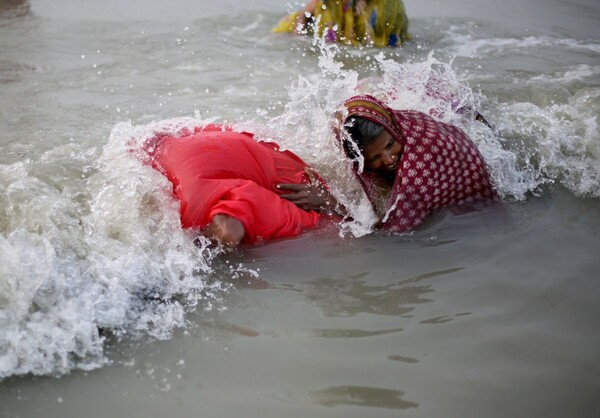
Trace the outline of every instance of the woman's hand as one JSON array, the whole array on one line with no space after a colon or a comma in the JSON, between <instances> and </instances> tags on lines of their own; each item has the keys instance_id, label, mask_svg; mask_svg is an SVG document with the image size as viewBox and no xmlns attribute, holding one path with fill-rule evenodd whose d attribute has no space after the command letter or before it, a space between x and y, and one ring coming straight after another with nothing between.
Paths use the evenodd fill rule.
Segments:
<instances>
[{"instance_id":1,"label":"woman's hand","mask_svg":"<svg viewBox=\"0 0 600 418\"><path fill-rule=\"evenodd\" d=\"M293 184L284 183L276 185L278 189L294 191L291 193L283 194L279 196L293 203L301 209L308 211L312 210L317 212L331 214L336 212L337 201L333 195L327 189L316 177L312 170L306 167L305 171L309 179L309 183Z\"/></svg>"}]
</instances>

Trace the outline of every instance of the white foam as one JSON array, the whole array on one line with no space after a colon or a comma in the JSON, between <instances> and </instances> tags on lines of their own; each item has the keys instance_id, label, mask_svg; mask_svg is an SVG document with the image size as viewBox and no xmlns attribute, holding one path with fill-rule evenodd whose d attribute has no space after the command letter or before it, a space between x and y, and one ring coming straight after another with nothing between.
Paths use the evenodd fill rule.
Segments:
<instances>
[{"instance_id":1,"label":"white foam","mask_svg":"<svg viewBox=\"0 0 600 418\"><path fill-rule=\"evenodd\" d=\"M556 85L554 84L558 83L562 84L567 83L571 83L579 81L598 79L600 76L600 66L594 66L583 64L572 66L569 69L563 72L557 72L553 74L541 74L537 76L531 77L530 81L535 83Z\"/></svg>"},{"instance_id":2,"label":"white foam","mask_svg":"<svg viewBox=\"0 0 600 418\"><path fill-rule=\"evenodd\" d=\"M64 151L45 156L38 162L0 167L1 186L6 202L9 233L0 236L0 378L16 374L46 374L65 373L74 368L89 369L107 363L99 328L106 328L117 334L141 333L167 339L176 328L185 326L186 312L196 307L211 308L218 306L219 294L225 287L220 281L209 277L213 270L213 261L220 250L208 250L206 239L195 245L191 236L180 228L177 204L172 195L171 186L162 175L145 165L130 152L131 147L156 130L175 132L183 127L198 124L197 120L189 118L148 125L138 128L126 123L117 125L97 162L87 161L91 164L56 188L50 182L37 179L33 172L45 170L49 178L62 168L60 158L70 158Z\"/></svg>"},{"instance_id":3,"label":"white foam","mask_svg":"<svg viewBox=\"0 0 600 418\"><path fill-rule=\"evenodd\" d=\"M570 98L566 104L551 104L547 106L541 106L530 103L507 103L500 106L500 112L507 116L501 127L502 135L520 138L526 145L518 158L529 163L529 171L542 182L559 182L578 196L600 197L600 134L598 124L598 108L600 104L600 88L584 89ZM530 186L531 191L536 188Z\"/></svg>"},{"instance_id":4,"label":"white foam","mask_svg":"<svg viewBox=\"0 0 600 418\"><path fill-rule=\"evenodd\" d=\"M587 41L583 41L570 38L558 38L546 36L534 36L518 38L504 37L506 38L491 38L475 39L471 38L470 34L462 34L456 27L448 32L448 38L452 40L451 45L448 49L454 56L463 57L479 57L491 54L500 55L504 53L517 50L521 50L545 48L563 47L584 52L600 53L600 42L591 40Z\"/></svg>"}]
</instances>

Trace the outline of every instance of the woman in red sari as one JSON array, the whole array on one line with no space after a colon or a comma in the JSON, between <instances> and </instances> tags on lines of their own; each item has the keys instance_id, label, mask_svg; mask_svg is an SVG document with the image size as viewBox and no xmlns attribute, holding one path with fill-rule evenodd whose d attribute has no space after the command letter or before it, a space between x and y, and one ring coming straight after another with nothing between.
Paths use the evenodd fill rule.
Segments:
<instances>
[{"instance_id":1,"label":"woman in red sari","mask_svg":"<svg viewBox=\"0 0 600 418\"><path fill-rule=\"evenodd\" d=\"M313 211L306 211L279 197L283 192L275 186L280 183L292 183L303 184L311 180L305 170L307 166L300 158L288 151L280 151L276 144L256 141L252 134L236 132L219 125L209 125L176 137L164 137L156 138L146 145L152 166L163 173L173 183L173 190L180 203L180 217L183 228L200 228L207 237L216 238L226 245L235 246L241 242L254 243L269 239L294 236L315 225L321 216Z\"/></svg>"},{"instance_id":2,"label":"woman in red sari","mask_svg":"<svg viewBox=\"0 0 600 418\"><path fill-rule=\"evenodd\" d=\"M372 96L358 95L347 100L339 113L341 117L337 135L347 156L353 160L355 172L374 209L378 219L377 227L386 231L403 232L413 229L420 225L429 214L443 207L459 206L478 201L491 201L497 198L485 161L475 145L462 130L454 126L437 121L428 115L417 111L391 109ZM300 184L282 184L278 187L294 191L282 196L305 209L328 211L334 206L334 199L320 185Z\"/></svg>"}]
</instances>

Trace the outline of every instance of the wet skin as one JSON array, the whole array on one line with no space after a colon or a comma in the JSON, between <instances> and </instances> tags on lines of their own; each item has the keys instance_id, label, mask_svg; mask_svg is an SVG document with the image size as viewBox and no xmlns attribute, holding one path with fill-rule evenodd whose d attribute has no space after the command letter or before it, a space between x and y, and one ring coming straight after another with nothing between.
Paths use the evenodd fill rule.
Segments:
<instances>
[{"instance_id":1,"label":"wet skin","mask_svg":"<svg viewBox=\"0 0 600 418\"><path fill-rule=\"evenodd\" d=\"M384 130L379 136L361 150L362 155L364 159L365 169L378 175L384 179L393 182L398 167L400 163L403 149L402 144L395 140L390 133Z\"/></svg>"}]
</instances>

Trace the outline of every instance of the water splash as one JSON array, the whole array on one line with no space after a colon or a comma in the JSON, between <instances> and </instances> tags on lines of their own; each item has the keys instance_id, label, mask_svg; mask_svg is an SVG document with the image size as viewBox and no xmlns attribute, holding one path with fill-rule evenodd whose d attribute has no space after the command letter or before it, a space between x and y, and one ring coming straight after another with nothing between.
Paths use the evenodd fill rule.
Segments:
<instances>
[{"instance_id":1,"label":"water splash","mask_svg":"<svg viewBox=\"0 0 600 418\"><path fill-rule=\"evenodd\" d=\"M342 61L348 55L354 56L356 52L315 39L312 46L318 55L319 72L299 76L290 86L288 91L289 99L279 114L273 116L273 110L260 110L259 114L263 119L244 124L244 128L258 133L261 138L275 141L299 155L319 172L327 181L333 193L349 210L353 219L342 223L340 233L360 236L372 232L375 219L369 203L357 182L347 158L343 155L331 130L332 116L344 100L353 95L360 93L372 94L393 108L418 110L430 114L439 120L459 126L471 137L481 150L490 167L493 179L502 197L520 200L545 181L532 165L521 159L515 151L507 147L504 139L495 131L473 119L473 112L491 106L484 95L474 92L460 77L452 67L452 62L441 62L431 53L422 62L399 62L396 54L368 53L364 64L374 76L362 79L358 74L365 68L348 68Z\"/></svg>"},{"instance_id":2,"label":"water splash","mask_svg":"<svg viewBox=\"0 0 600 418\"><path fill-rule=\"evenodd\" d=\"M136 152L155 133L174 134L215 120L201 120L198 115L136 126L128 122L116 125L103 149L80 149L76 141L55 148L38 157L0 166L0 372L0 378L17 374L61 374L76 368L89 369L108 363L100 328L111 330L115 335L142 334L167 339L176 328L186 326L186 314L192 309L215 309L226 286L219 278L235 277L246 272L245 266L221 269L218 250L210 249L207 242L180 229L178 207L166 178L141 162ZM377 95L392 107L417 109L460 127L477 143L490 167L495 184L505 199L522 200L532 194L543 193L545 186L559 181L576 196L600 197L600 137L597 117L600 107L600 88L592 80L598 76L598 66L573 66L563 72L514 81L517 89L526 89L529 82L542 89L559 83L565 98L561 103L530 98L510 102L492 99L469 87L464 75L458 74L451 61L443 63L432 53L419 62L403 61L398 55L362 50L356 51L314 40L310 47L318 60L318 69L305 72L290 85L287 100L258 110L255 120L236 121L236 128L256 132L261 139L274 140L302 157L324 177L340 201L351 211L354 220L342 223L340 233L360 236L371 232L374 219L371 208L330 130L331 115L346 98L361 91ZM482 112L496 128L492 130L455 109L467 106ZM374 75L366 80L361 74Z\"/></svg>"},{"instance_id":3,"label":"water splash","mask_svg":"<svg viewBox=\"0 0 600 418\"><path fill-rule=\"evenodd\" d=\"M356 236L371 232L373 219L364 200L353 181L350 167L340 151L330 128L331 116L344 100L357 93L373 94L392 108L420 110L446 123L454 124L464 130L480 149L489 166L494 183L500 195L507 200L524 200L528 196L543 193L547 185L559 182L577 196L600 197L600 136L597 119L600 108L600 88L581 85L582 81L593 79L599 68L586 65L574 66L563 73L541 76L523 81L546 85L560 83L571 91L562 105L545 99L541 102L506 103L473 90L468 84L470 73L460 74L453 67L453 61L440 61L432 51L421 61L406 60L395 53L350 50L315 38L311 47L318 55L319 72L299 76L290 86L288 92L289 99L280 114L274 116L272 110L261 110L265 120L250 126L256 131L300 155L327 179L337 197L349 207L354 216L354 222L342 225L342 233L349 232ZM473 111L479 111L492 121L493 129L473 119ZM538 45L531 38L524 45ZM354 60L358 54L362 54L362 62ZM361 72L375 75L361 78Z\"/></svg>"},{"instance_id":4,"label":"water splash","mask_svg":"<svg viewBox=\"0 0 600 418\"><path fill-rule=\"evenodd\" d=\"M63 374L74 368L87 369L98 367L109 361L104 352L104 338L99 330L108 330L116 335L141 334L163 339L170 337L174 329L186 326L186 312L195 309L213 309L219 306L221 298L228 285L212 275L216 259L222 251L209 246L208 240L193 236L180 228L178 206L171 193L171 186L164 177L132 155L130 145L151 131L174 131L199 121L190 119L136 128L129 123L117 124L99 158L93 152L83 155L52 150L37 161L0 167L0 190L5 210L0 240L0 378L18 374Z\"/></svg>"}]
</instances>

